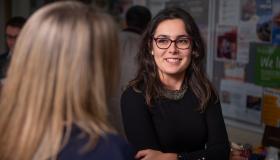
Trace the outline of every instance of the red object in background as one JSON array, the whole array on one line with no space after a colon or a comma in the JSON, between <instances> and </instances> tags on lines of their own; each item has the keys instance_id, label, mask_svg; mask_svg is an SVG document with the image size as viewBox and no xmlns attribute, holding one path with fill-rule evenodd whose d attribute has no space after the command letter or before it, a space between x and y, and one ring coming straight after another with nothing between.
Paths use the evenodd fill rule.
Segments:
<instances>
[{"instance_id":1,"label":"red object in background","mask_svg":"<svg viewBox=\"0 0 280 160\"><path fill-rule=\"evenodd\" d=\"M243 146L242 144L241 156L248 158L250 158L252 154L252 146L249 144L244 144Z\"/></svg>"}]
</instances>

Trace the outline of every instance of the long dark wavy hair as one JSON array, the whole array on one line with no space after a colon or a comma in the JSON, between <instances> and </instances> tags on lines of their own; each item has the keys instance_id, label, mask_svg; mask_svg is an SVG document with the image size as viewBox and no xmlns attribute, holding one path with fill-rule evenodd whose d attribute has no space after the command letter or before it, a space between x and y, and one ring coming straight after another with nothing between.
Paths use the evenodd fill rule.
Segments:
<instances>
[{"instance_id":1,"label":"long dark wavy hair","mask_svg":"<svg viewBox=\"0 0 280 160\"><path fill-rule=\"evenodd\" d=\"M158 69L156 64L154 58L151 53L152 47L152 37L155 33L156 29L160 23L166 20L175 19L180 19L184 22L186 31L192 38L192 52L191 61L189 66L186 71L185 78L187 87L192 90L199 102L199 110L204 111L207 105L213 98L217 99L217 95L213 87L208 79L204 70L202 62L205 55L205 47L197 25L191 15L184 10L176 7L177 8L167 8L159 12L151 21L144 33L140 47L137 57L139 68L135 79L130 82L129 86L132 86L134 90L139 92L144 90L145 99L148 106L152 105L153 101L161 96L161 88L163 87L159 77Z\"/></svg>"}]
</instances>

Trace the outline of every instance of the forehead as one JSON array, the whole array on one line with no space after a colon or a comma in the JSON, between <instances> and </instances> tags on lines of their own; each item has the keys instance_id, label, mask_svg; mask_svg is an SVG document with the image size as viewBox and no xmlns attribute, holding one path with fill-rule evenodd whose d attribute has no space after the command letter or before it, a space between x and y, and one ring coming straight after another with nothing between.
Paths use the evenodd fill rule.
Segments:
<instances>
[{"instance_id":1,"label":"forehead","mask_svg":"<svg viewBox=\"0 0 280 160\"><path fill-rule=\"evenodd\" d=\"M155 36L163 35L172 36L187 35L184 22L180 19L168 19L170 20L165 20L161 22L160 22L155 31Z\"/></svg>"},{"instance_id":2,"label":"forehead","mask_svg":"<svg viewBox=\"0 0 280 160\"><path fill-rule=\"evenodd\" d=\"M16 35L20 32L20 28L11 26L7 26L6 30L6 34Z\"/></svg>"}]
</instances>

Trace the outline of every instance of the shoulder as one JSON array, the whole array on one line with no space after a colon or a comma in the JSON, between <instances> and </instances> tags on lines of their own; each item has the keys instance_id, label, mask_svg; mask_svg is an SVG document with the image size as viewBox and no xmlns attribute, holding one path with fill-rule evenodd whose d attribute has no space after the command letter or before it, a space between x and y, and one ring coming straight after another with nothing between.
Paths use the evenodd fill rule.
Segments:
<instances>
[{"instance_id":1,"label":"shoulder","mask_svg":"<svg viewBox=\"0 0 280 160\"><path fill-rule=\"evenodd\" d=\"M139 41L141 37L142 36L134 32L126 31L121 31L119 34L121 40L129 40L133 39ZM136 42L132 42L130 43L134 43Z\"/></svg>"},{"instance_id":2,"label":"shoulder","mask_svg":"<svg viewBox=\"0 0 280 160\"><path fill-rule=\"evenodd\" d=\"M9 53L10 52L5 52L0 55L0 59L6 59L8 57Z\"/></svg>"},{"instance_id":3,"label":"shoulder","mask_svg":"<svg viewBox=\"0 0 280 160\"><path fill-rule=\"evenodd\" d=\"M124 138L119 135L115 134L108 134L105 136L100 138L100 139L97 146L96 147L97 152L101 154L99 155L108 155L108 159L124 160L128 159L132 159L134 154L132 149L131 147Z\"/></svg>"},{"instance_id":4,"label":"shoulder","mask_svg":"<svg viewBox=\"0 0 280 160\"><path fill-rule=\"evenodd\" d=\"M124 160L129 159L127 160L133 159L133 153L132 149L127 142L123 138L118 135L114 134L107 134L99 138L99 139L96 145L91 149L87 151L83 151L83 150L87 143L87 138L81 138L81 136L79 136L81 132L80 130L78 135L77 133L72 134L67 144L63 149L59 156L59 160L81 160L79 159L87 160L94 159L105 160L109 159L116 160Z\"/></svg>"},{"instance_id":5,"label":"shoulder","mask_svg":"<svg viewBox=\"0 0 280 160\"><path fill-rule=\"evenodd\" d=\"M208 105L207 105L205 110L206 114L210 115L213 114L211 115L216 115L217 113L221 113L222 111L220 102L218 98L217 96L217 98L213 98L209 100Z\"/></svg>"},{"instance_id":6,"label":"shoulder","mask_svg":"<svg viewBox=\"0 0 280 160\"><path fill-rule=\"evenodd\" d=\"M9 61L10 60L9 56L9 52L6 52L0 55L0 63L5 63Z\"/></svg>"},{"instance_id":7,"label":"shoulder","mask_svg":"<svg viewBox=\"0 0 280 160\"><path fill-rule=\"evenodd\" d=\"M142 113L146 113L148 108L144 95L142 91L135 91L132 87L128 87L123 93L121 97L121 110L123 118L128 117L134 117ZM126 120L130 121L129 119Z\"/></svg>"},{"instance_id":8,"label":"shoulder","mask_svg":"<svg viewBox=\"0 0 280 160\"><path fill-rule=\"evenodd\" d=\"M99 144L102 145L103 145L110 148L112 147L112 148L116 147L117 148L129 148L129 146L125 139L119 135L115 134L111 134L113 133L109 134L108 134L103 137L100 138ZM106 146L107 145L109 146Z\"/></svg>"},{"instance_id":9,"label":"shoulder","mask_svg":"<svg viewBox=\"0 0 280 160\"><path fill-rule=\"evenodd\" d=\"M124 92L123 92L121 97L121 101L125 101L130 100L128 101L133 100L143 100L144 96L143 91L137 91L131 86L130 86L126 88Z\"/></svg>"},{"instance_id":10,"label":"shoulder","mask_svg":"<svg viewBox=\"0 0 280 160\"><path fill-rule=\"evenodd\" d=\"M1 66L6 65L10 62L10 59L9 52L6 52L0 55L0 64Z\"/></svg>"}]
</instances>

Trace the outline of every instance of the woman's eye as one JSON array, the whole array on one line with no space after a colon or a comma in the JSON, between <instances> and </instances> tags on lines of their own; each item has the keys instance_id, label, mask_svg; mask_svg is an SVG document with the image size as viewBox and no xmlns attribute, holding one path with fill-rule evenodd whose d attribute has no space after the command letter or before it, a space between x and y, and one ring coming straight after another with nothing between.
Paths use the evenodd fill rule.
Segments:
<instances>
[{"instance_id":1,"label":"woman's eye","mask_svg":"<svg viewBox=\"0 0 280 160\"><path fill-rule=\"evenodd\" d=\"M157 42L160 43L165 43L163 44L169 43L169 40L167 39L158 39Z\"/></svg>"},{"instance_id":2,"label":"woman's eye","mask_svg":"<svg viewBox=\"0 0 280 160\"><path fill-rule=\"evenodd\" d=\"M190 41L187 39L179 39L178 38L177 43L184 44L188 44Z\"/></svg>"}]
</instances>

